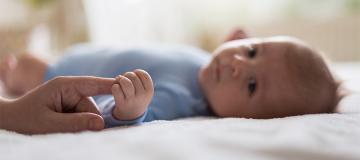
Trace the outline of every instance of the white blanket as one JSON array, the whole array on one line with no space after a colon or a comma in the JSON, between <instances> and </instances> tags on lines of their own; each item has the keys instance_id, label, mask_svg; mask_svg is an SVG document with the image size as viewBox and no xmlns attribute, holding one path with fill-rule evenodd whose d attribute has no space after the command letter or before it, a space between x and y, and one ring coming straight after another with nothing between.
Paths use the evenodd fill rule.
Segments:
<instances>
[{"instance_id":1,"label":"white blanket","mask_svg":"<svg viewBox=\"0 0 360 160\"><path fill-rule=\"evenodd\" d=\"M347 98L341 103L347 107L347 113L339 114L323 114L299 116L266 120L261 120L237 118L228 118L220 119L208 117L191 118L173 121L154 121L140 126L122 127L114 128L99 132L89 132L27 136L4 130L0 130L0 160L27 159L84 159L88 160L151 159L157 160L162 159L254 159L314 159L318 160L327 159L342 160L349 159L360 160L360 113L354 113L360 106L360 95L354 95ZM346 85L356 91L360 91L360 65L347 64L336 66L338 74L346 80Z\"/></svg>"}]
</instances>

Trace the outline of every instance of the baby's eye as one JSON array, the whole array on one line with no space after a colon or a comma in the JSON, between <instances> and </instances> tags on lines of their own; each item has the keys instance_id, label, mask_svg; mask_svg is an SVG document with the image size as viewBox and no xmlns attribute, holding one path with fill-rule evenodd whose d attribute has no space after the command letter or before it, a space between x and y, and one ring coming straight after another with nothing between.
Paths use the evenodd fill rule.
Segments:
<instances>
[{"instance_id":1,"label":"baby's eye","mask_svg":"<svg viewBox=\"0 0 360 160\"><path fill-rule=\"evenodd\" d=\"M254 58L256 56L257 52L256 48L250 47L248 51L248 54L249 58Z\"/></svg>"},{"instance_id":2,"label":"baby's eye","mask_svg":"<svg viewBox=\"0 0 360 160\"><path fill-rule=\"evenodd\" d=\"M256 90L257 84L255 79L253 78L251 78L248 83L248 89L250 98L254 93Z\"/></svg>"}]
</instances>

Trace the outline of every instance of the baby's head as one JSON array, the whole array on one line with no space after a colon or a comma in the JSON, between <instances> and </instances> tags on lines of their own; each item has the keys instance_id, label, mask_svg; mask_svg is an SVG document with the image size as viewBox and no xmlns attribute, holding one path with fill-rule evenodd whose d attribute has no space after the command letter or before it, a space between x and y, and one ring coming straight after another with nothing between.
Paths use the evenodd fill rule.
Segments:
<instances>
[{"instance_id":1,"label":"baby's head","mask_svg":"<svg viewBox=\"0 0 360 160\"><path fill-rule=\"evenodd\" d=\"M224 117L268 118L282 117L306 114L321 113L329 113L333 112L340 98L338 94L338 84L329 69L323 57L315 50L303 42L297 39L289 37L271 37L262 39L256 38L236 40L225 43L215 50L213 58L210 63L201 69L199 76L200 84L212 109L217 116Z\"/></svg>"}]
</instances>

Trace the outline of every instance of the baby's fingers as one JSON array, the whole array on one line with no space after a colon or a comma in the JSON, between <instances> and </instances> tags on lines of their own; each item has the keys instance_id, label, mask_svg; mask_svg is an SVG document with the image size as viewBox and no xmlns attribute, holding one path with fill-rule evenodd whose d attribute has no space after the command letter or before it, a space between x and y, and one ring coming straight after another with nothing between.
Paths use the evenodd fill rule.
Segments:
<instances>
[{"instance_id":1,"label":"baby's fingers","mask_svg":"<svg viewBox=\"0 0 360 160\"><path fill-rule=\"evenodd\" d=\"M127 99L131 98L135 96L135 89L131 81L131 80L126 77L119 75L120 76L116 77L117 82L119 83L123 92L125 100L126 99Z\"/></svg>"},{"instance_id":2,"label":"baby's fingers","mask_svg":"<svg viewBox=\"0 0 360 160\"><path fill-rule=\"evenodd\" d=\"M126 77L131 80L132 83L135 89L135 95L138 95L143 93L144 91L145 90L143 85L139 77L133 72L127 72L123 75Z\"/></svg>"},{"instance_id":3,"label":"baby's fingers","mask_svg":"<svg viewBox=\"0 0 360 160\"><path fill-rule=\"evenodd\" d=\"M154 89L153 87L153 83L150 75L145 71L140 69L137 69L134 71L135 73L140 79L143 85L145 90L148 91L150 91L152 94Z\"/></svg>"}]
</instances>

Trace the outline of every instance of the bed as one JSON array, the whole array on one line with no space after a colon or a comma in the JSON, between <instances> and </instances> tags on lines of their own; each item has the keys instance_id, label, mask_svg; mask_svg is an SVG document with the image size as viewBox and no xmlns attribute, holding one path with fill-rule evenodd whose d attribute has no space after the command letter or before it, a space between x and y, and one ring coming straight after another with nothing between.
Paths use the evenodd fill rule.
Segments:
<instances>
[{"instance_id":1,"label":"bed","mask_svg":"<svg viewBox=\"0 0 360 160\"><path fill-rule=\"evenodd\" d=\"M78 159L94 160L103 159L107 160L130 159L239 159L314 159L319 160L326 159L343 160L360 159L360 94L360 63L340 63L332 66L336 72L345 82L345 86L351 89L355 94L344 99L341 103L344 113L326 114L319 114L263 120L236 118L224 118L202 117L190 118L171 121L155 121L138 126L117 127L98 132L69 133L27 136L4 130L0 130L0 160L27 159Z\"/></svg>"}]
</instances>

